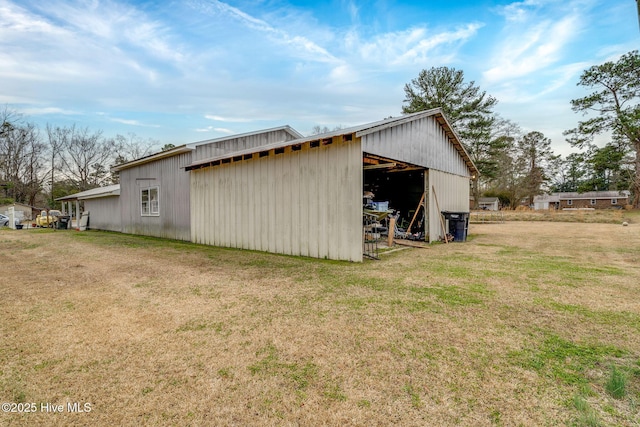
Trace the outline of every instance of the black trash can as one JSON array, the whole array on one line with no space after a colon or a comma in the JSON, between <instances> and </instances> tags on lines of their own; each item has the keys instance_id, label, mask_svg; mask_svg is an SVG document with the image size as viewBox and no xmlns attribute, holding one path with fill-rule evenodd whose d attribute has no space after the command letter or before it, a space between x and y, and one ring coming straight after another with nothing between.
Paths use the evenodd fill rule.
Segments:
<instances>
[{"instance_id":1,"label":"black trash can","mask_svg":"<svg viewBox=\"0 0 640 427\"><path fill-rule=\"evenodd\" d=\"M453 212L445 211L441 213L445 216L449 224L448 229L448 233L454 237L453 241L463 242L466 241L468 228L469 214L468 212Z\"/></svg>"},{"instance_id":2,"label":"black trash can","mask_svg":"<svg viewBox=\"0 0 640 427\"><path fill-rule=\"evenodd\" d=\"M71 216L60 216L59 218L58 216L57 227L55 228L60 229L67 229L69 225L70 217Z\"/></svg>"}]
</instances>

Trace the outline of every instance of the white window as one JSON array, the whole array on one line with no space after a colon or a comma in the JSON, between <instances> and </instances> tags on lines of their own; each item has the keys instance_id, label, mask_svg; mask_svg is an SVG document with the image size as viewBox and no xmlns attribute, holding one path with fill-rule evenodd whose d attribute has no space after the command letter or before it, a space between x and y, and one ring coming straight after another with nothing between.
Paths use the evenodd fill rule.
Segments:
<instances>
[{"instance_id":1,"label":"white window","mask_svg":"<svg viewBox=\"0 0 640 427\"><path fill-rule=\"evenodd\" d=\"M590 204L592 205L596 205L596 199L590 199Z\"/></svg>"},{"instance_id":2,"label":"white window","mask_svg":"<svg viewBox=\"0 0 640 427\"><path fill-rule=\"evenodd\" d=\"M613 205L617 204L617 199L613 198L612 200L611 198L611 204Z\"/></svg>"},{"instance_id":3,"label":"white window","mask_svg":"<svg viewBox=\"0 0 640 427\"><path fill-rule=\"evenodd\" d=\"M141 189L141 216L159 216L159 187L155 187L145 188Z\"/></svg>"},{"instance_id":4,"label":"white window","mask_svg":"<svg viewBox=\"0 0 640 427\"><path fill-rule=\"evenodd\" d=\"M571 206L572 204L573 206L573 202L570 198L568 201L567 199L567 205Z\"/></svg>"}]
</instances>

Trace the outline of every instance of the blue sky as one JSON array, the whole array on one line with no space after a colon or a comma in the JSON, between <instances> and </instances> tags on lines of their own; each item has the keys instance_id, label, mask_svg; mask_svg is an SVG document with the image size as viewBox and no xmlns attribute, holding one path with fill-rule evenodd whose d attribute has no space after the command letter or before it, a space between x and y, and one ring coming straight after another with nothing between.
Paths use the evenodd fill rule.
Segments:
<instances>
[{"instance_id":1,"label":"blue sky","mask_svg":"<svg viewBox=\"0 0 640 427\"><path fill-rule=\"evenodd\" d=\"M329 127L358 125L401 114L405 84L429 67L446 66L463 70L467 81L472 81L499 100L496 112L517 123L526 131L539 130L552 139L554 151L565 155L573 151L564 141L561 131L575 127L581 116L570 110L570 100L586 95L586 90L576 85L582 70L640 47L640 34L635 0L411 1L241 1L191 0L173 1L69 0L0 0L0 103L22 113L43 128L45 124L81 126L103 131L106 136L131 133L175 145L288 124L305 135L316 125Z\"/></svg>"}]
</instances>

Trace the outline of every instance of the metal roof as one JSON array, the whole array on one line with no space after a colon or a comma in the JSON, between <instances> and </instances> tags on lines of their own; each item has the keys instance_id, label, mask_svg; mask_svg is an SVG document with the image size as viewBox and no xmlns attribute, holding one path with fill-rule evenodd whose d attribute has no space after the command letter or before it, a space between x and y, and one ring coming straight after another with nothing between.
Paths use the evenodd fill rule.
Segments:
<instances>
[{"instance_id":1,"label":"metal roof","mask_svg":"<svg viewBox=\"0 0 640 427\"><path fill-rule=\"evenodd\" d=\"M249 132L211 139L199 141L179 146L172 149L156 153L118 165L112 166L110 171L116 172L158 160L170 157L195 150L199 146L245 137L247 137L264 133L277 131L281 130L287 132L295 138L302 138L302 135L294 129L288 125Z\"/></svg>"},{"instance_id":2,"label":"metal roof","mask_svg":"<svg viewBox=\"0 0 640 427\"><path fill-rule=\"evenodd\" d=\"M107 197L116 196L120 196L120 185L118 184L108 186L96 188L73 194L62 197L55 199L57 201L62 201L83 200L87 199Z\"/></svg>"},{"instance_id":3,"label":"metal roof","mask_svg":"<svg viewBox=\"0 0 640 427\"><path fill-rule=\"evenodd\" d=\"M626 189L621 191L593 191L581 193L575 192L566 192L558 193L559 200L576 199L599 199L622 198L629 198L629 193Z\"/></svg>"},{"instance_id":4,"label":"metal roof","mask_svg":"<svg viewBox=\"0 0 640 427\"><path fill-rule=\"evenodd\" d=\"M575 192L563 192L539 195L534 197L534 202L550 202L554 203L562 200L597 199L608 199L615 198L624 199L629 197L630 193L628 190L623 190L619 191L593 191L581 193Z\"/></svg>"},{"instance_id":5,"label":"metal roof","mask_svg":"<svg viewBox=\"0 0 640 427\"><path fill-rule=\"evenodd\" d=\"M124 163L117 165L111 167L111 172L118 172L122 170L148 163L165 158L171 157L180 154L192 151L196 147L190 147L185 144L168 150L153 154L137 159Z\"/></svg>"},{"instance_id":6,"label":"metal roof","mask_svg":"<svg viewBox=\"0 0 640 427\"><path fill-rule=\"evenodd\" d=\"M192 143L187 145L194 147L228 140L257 135L264 133L278 131L284 131L288 133L296 138L301 138L304 136L287 124L283 126L277 127L253 131L245 133L226 136L213 139L204 140Z\"/></svg>"},{"instance_id":7,"label":"metal roof","mask_svg":"<svg viewBox=\"0 0 640 427\"><path fill-rule=\"evenodd\" d=\"M321 134L313 135L293 140L274 143L238 151L194 162L187 166L186 170L196 169L211 166L215 163L225 160L250 155L257 153L266 152L273 149L281 149L286 147L299 145L307 142L328 140L334 137L343 137L347 140L363 136L388 128L423 118L433 116L443 128L447 137L464 160L467 166L473 175L477 176L479 172L477 168L466 151L459 138L444 116L440 108L433 109L382 120L366 124L338 130Z\"/></svg>"}]
</instances>

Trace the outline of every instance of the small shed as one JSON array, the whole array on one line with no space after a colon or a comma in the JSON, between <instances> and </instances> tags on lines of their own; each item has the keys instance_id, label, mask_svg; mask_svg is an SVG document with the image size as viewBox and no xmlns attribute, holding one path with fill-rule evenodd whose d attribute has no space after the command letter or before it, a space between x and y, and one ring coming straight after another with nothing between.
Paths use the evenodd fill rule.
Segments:
<instances>
[{"instance_id":1,"label":"small shed","mask_svg":"<svg viewBox=\"0 0 640 427\"><path fill-rule=\"evenodd\" d=\"M24 204L20 203L13 203L11 204L0 205L0 213L7 215L10 207L14 207L14 215L21 221L30 221L34 219L38 215L42 208L39 208Z\"/></svg>"},{"instance_id":2,"label":"small shed","mask_svg":"<svg viewBox=\"0 0 640 427\"><path fill-rule=\"evenodd\" d=\"M478 205L479 209L483 210L494 211L498 211L499 209L499 198L497 197L482 197L478 199Z\"/></svg>"},{"instance_id":3,"label":"small shed","mask_svg":"<svg viewBox=\"0 0 640 427\"><path fill-rule=\"evenodd\" d=\"M533 202L534 204L534 210L540 210L559 209L559 196L557 192L552 194L546 194L534 196Z\"/></svg>"}]
</instances>

